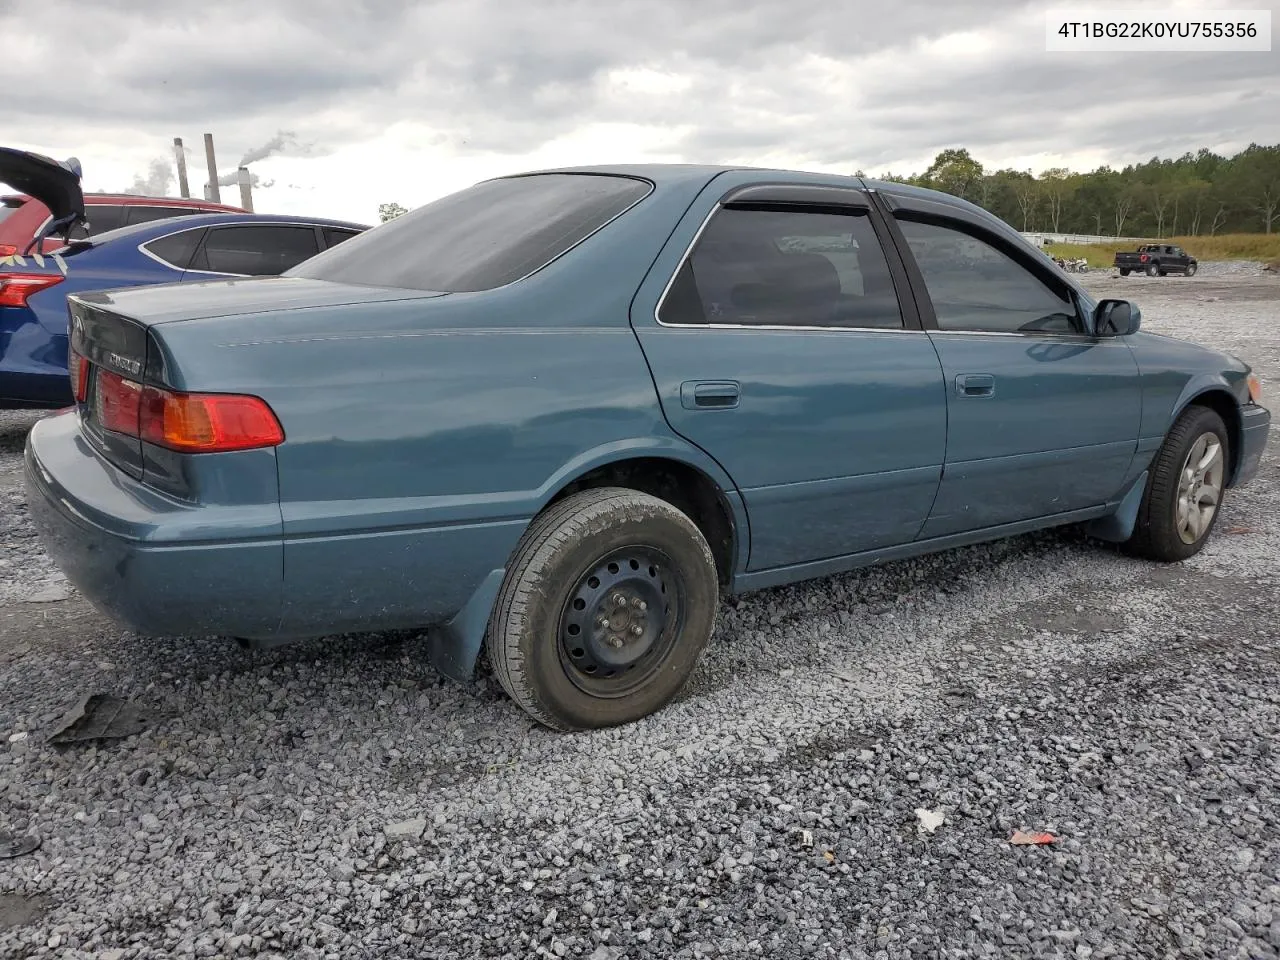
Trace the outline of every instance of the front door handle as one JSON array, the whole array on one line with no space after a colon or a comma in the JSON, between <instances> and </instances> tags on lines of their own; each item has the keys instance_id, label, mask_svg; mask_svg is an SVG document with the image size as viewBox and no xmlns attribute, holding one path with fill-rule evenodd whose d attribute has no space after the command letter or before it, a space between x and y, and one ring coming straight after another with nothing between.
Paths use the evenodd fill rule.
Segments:
<instances>
[{"instance_id":1,"label":"front door handle","mask_svg":"<svg viewBox=\"0 0 1280 960\"><path fill-rule=\"evenodd\" d=\"M956 390L958 395L962 397L992 397L995 393L995 379L993 375L983 374L964 374L956 377Z\"/></svg>"},{"instance_id":2,"label":"front door handle","mask_svg":"<svg viewBox=\"0 0 1280 960\"><path fill-rule=\"evenodd\" d=\"M687 409L729 409L737 407L740 399L740 385L734 381L687 381L681 384L680 393L682 406Z\"/></svg>"}]
</instances>

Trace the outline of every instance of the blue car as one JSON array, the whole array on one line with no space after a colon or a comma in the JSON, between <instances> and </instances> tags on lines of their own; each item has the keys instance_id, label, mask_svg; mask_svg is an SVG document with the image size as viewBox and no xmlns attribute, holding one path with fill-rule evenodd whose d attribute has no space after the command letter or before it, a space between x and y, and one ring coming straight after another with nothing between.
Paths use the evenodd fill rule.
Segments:
<instances>
[{"instance_id":1,"label":"blue car","mask_svg":"<svg viewBox=\"0 0 1280 960\"><path fill-rule=\"evenodd\" d=\"M508 694L542 724L567 730L630 722L664 706L686 682L712 632L721 596L1070 523L1151 560L1181 561L1204 547L1227 491L1254 477L1271 424L1249 365L1222 352L1142 331L1136 304L1093 298L1007 225L972 204L937 192L857 178L733 168L638 166L554 171L491 179L377 227L277 277L71 295L74 409L39 422L28 436L24 461L30 508L52 557L90 601L143 635L226 635L260 645L334 633L425 627L430 656L446 676L468 678L483 647Z\"/></svg>"},{"instance_id":2,"label":"blue car","mask_svg":"<svg viewBox=\"0 0 1280 960\"><path fill-rule=\"evenodd\" d=\"M73 403L67 367L68 295L97 289L276 274L366 229L365 225L303 217L220 213L175 217L103 232L86 239L72 241L55 256L0 258L0 408L59 408ZM83 216L84 205L74 173L61 165L26 185L48 198L52 209L66 206L67 191L74 193L73 207ZM54 198L49 181L60 179L58 191ZM0 161L0 180L5 166Z\"/></svg>"}]
</instances>

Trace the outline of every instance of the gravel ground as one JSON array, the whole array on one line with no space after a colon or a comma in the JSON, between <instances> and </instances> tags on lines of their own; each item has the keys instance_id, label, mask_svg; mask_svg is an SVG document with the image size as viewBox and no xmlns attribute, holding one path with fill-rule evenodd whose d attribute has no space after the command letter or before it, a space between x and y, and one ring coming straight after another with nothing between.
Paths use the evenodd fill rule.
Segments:
<instances>
[{"instance_id":1,"label":"gravel ground","mask_svg":"<svg viewBox=\"0 0 1280 960\"><path fill-rule=\"evenodd\" d=\"M486 676L470 691L438 679L413 637L336 638L254 655L219 639L139 640L99 617L59 578L31 534L19 482L21 442L33 416L0 413L0 819L43 842L32 855L0 861L0 956L29 958L292 957L845 957L1280 957L1280 469L1275 439L1256 482L1228 498L1215 540L1194 561L1166 567L1133 561L1067 533L1019 538L743 598L725 606L712 648L686 694L665 712L624 729L564 737L531 725ZM1226 348L1254 363L1273 406L1280 395L1280 281L1251 265L1207 265L1195 279L1085 276L1091 289L1136 298L1149 328ZM97 747L51 747L43 741L55 718L91 691L135 698L159 714L143 734ZM1060 842L1047 847L1009 845L1013 829L1053 831ZM927 832L916 810L941 814L942 824Z\"/></svg>"}]
</instances>

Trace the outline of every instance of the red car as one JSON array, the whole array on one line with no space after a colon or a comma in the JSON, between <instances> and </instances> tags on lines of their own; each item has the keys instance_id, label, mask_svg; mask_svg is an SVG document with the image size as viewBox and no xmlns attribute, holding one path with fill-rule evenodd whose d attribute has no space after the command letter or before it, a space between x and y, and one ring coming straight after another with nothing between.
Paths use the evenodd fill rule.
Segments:
<instances>
[{"instance_id":1,"label":"red car","mask_svg":"<svg viewBox=\"0 0 1280 960\"><path fill-rule=\"evenodd\" d=\"M75 226L71 232L72 238L100 233L123 226L170 217L212 212L244 213L241 208L194 199L162 198L123 194L88 193L83 196L88 224ZM45 204L24 193L0 195L0 258L23 253L35 237L49 222L53 214ZM42 241L38 253L50 253L66 243L57 235L51 235ZM11 184L21 189L23 184Z\"/></svg>"}]
</instances>

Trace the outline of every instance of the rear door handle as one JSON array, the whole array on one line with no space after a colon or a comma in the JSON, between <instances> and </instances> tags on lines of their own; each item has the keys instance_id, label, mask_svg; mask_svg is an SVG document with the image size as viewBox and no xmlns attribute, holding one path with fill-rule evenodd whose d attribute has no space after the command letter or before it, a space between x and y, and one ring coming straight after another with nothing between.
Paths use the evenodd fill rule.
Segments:
<instances>
[{"instance_id":1,"label":"rear door handle","mask_svg":"<svg viewBox=\"0 0 1280 960\"><path fill-rule=\"evenodd\" d=\"M740 385L734 381L687 381L681 384L680 392L682 406L687 409L724 409L737 407L740 399Z\"/></svg>"},{"instance_id":2,"label":"rear door handle","mask_svg":"<svg viewBox=\"0 0 1280 960\"><path fill-rule=\"evenodd\" d=\"M962 397L992 397L995 393L995 380L993 375L983 374L964 374L956 377L956 392Z\"/></svg>"}]
</instances>

